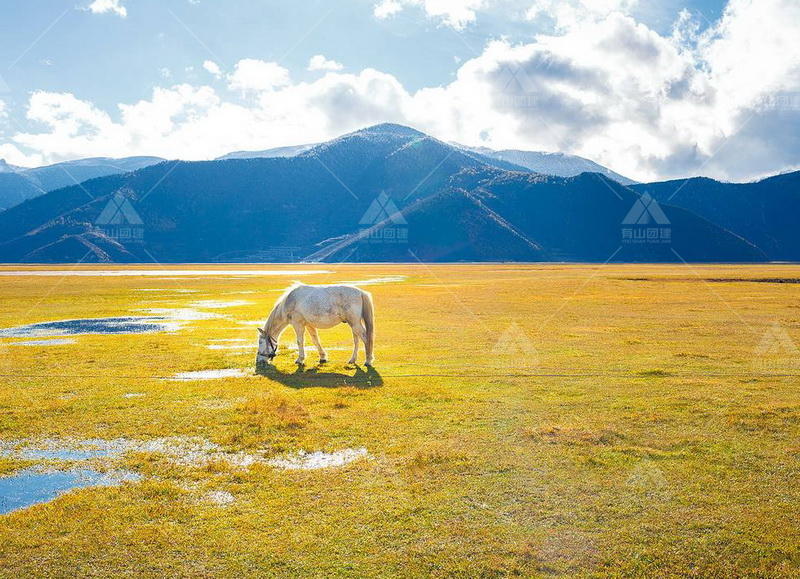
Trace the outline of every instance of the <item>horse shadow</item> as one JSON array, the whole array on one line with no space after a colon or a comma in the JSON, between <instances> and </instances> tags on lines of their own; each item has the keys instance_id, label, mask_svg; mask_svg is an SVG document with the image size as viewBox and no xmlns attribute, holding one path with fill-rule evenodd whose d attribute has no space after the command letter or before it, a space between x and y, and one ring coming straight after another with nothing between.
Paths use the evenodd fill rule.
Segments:
<instances>
[{"instance_id":1,"label":"horse shadow","mask_svg":"<svg viewBox=\"0 0 800 579\"><path fill-rule=\"evenodd\" d=\"M294 372L283 372L273 365L268 365L256 365L255 373L276 381L288 387L296 389L311 388L337 388L346 386L364 389L379 387L383 385L383 379L378 371L373 367L369 366L363 367L354 364L352 374L332 371L324 371L325 364L309 368L304 365L298 365Z\"/></svg>"}]
</instances>

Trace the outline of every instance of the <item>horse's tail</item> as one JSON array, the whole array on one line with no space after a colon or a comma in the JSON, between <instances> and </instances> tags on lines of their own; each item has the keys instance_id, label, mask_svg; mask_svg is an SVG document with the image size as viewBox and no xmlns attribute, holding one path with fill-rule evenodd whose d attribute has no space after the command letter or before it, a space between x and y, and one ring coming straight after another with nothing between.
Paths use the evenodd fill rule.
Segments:
<instances>
[{"instance_id":1,"label":"horse's tail","mask_svg":"<svg viewBox=\"0 0 800 579\"><path fill-rule=\"evenodd\" d=\"M371 295L367 292L362 291L362 317L364 322L366 333L365 346L366 360L368 365L372 364L373 356L374 341L375 331L374 307Z\"/></svg>"}]
</instances>

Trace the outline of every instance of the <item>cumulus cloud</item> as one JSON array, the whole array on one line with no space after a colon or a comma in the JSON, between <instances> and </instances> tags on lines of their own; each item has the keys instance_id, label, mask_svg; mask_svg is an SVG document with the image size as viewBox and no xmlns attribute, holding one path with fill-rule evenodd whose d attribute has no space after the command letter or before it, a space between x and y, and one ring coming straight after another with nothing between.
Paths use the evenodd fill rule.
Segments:
<instances>
[{"instance_id":1,"label":"cumulus cloud","mask_svg":"<svg viewBox=\"0 0 800 579\"><path fill-rule=\"evenodd\" d=\"M380 0L373 8L373 15L380 19L388 18L397 14L407 7L421 7L426 15L441 22L445 25L458 30L475 21L477 11L489 5L494 0Z\"/></svg>"},{"instance_id":2,"label":"cumulus cloud","mask_svg":"<svg viewBox=\"0 0 800 579\"><path fill-rule=\"evenodd\" d=\"M670 35L660 35L618 9L623 0L608 0L603 10L573 12L555 32L518 45L502 39L488 43L480 55L461 63L454 79L447 84L409 92L395 76L369 68L353 74L334 70L312 82L292 82L289 71L276 63L250 59L238 61L223 88L185 84L156 88L149 98L108 112L70 94L37 92L29 98L27 117L39 130L21 133L5 127L0 152L52 162L84 156L149 154L186 159L213 158L233 150L258 149L324 140L374 123L389 121L407 124L447 141L492 147L567 152L587 157L637 180L705 174L719 178L746 179L797 167L800 147L800 102L794 111L775 95L800 95L800 47L794 40L800 33L800 9L794 0L775 0L767 6L754 0L731 0L719 22L703 33L685 12ZM221 70L203 64L208 72L222 75Z\"/></svg>"},{"instance_id":3,"label":"cumulus cloud","mask_svg":"<svg viewBox=\"0 0 800 579\"><path fill-rule=\"evenodd\" d=\"M340 63L333 60L329 60L323 55L319 54L311 57L308 67L308 71L336 71L341 70L345 67Z\"/></svg>"},{"instance_id":4,"label":"cumulus cloud","mask_svg":"<svg viewBox=\"0 0 800 579\"><path fill-rule=\"evenodd\" d=\"M123 6L121 0L93 0L86 9L95 14L113 13L123 18L127 17L127 8Z\"/></svg>"},{"instance_id":5,"label":"cumulus cloud","mask_svg":"<svg viewBox=\"0 0 800 579\"><path fill-rule=\"evenodd\" d=\"M276 63L263 61L255 59L245 59L239 61L235 66L234 72L228 76L228 86L232 90L244 93L270 91L280 87L284 87L290 84L289 71Z\"/></svg>"},{"instance_id":6,"label":"cumulus cloud","mask_svg":"<svg viewBox=\"0 0 800 579\"><path fill-rule=\"evenodd\" d=\"M211 60L205 60L203 63L203 68L208 72L219 79L222 75L222 72L218 64Z\"/></svg>"},{"instance_id":7,"label":"cumulus cloud","mask_svg":"<svg viewBox=\"0 0 800 579\"><path fill-rule=\"evenodd\" d=\"M553 18L559 27L567 27L584 21L588 19L598 19L615 12L627 13L638 4L638 0L534 0L525 17L531 20L541 16Z\"/></svg>"}]
</instances>

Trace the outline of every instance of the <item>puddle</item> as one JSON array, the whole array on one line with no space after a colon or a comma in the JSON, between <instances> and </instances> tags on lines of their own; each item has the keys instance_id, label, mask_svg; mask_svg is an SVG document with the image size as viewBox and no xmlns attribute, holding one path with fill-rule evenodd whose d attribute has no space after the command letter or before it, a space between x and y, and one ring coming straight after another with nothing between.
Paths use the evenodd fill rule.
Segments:
<instances>
[{"instance_id":1,"label":"puddle","mask_svg":"<svg viewBox=\"0 0 800 579\"><path fill-rule=\"evenodd\" d=\"M397 283L406 281L407 277L405 276L386 276L388 277L370 278L372 279L353 281L347 281L341 282L342 285L363 286L376 285L390 283Z\"/></svg>"},{"instance_id":2,"label":"puddle","mask_svg":"<svg viewBox=\"0 0 800 579\"><path fill-rule=\"evenodd\" d=\"M226 378L236 378L249 376L250 374L240 369L225 369L221 370L210 370L186 372L180 373L167 380L177 381L208 380Z\"/></svg>"},{"instance_id":3,"label":"puddle","mask_svg":"<svg viewBox=\"0 0 800 579\"><path fill-rule=\"evenodd\" d=\"M133 289L133 291L142 292L147 292L170 293L199 293L200 290L186 289L176 289L160 288L162 289L154 288L144 288L142 289Z\"/></svg>"},{"instance_id":4,"label":"puddle","mask_svg":"<svg viewBox=\"0 0 800 579\"><path fill-rule=\"evenodd\" d=\"M132 452L154 453L160 454L176 465L192 467L203 467L210 463L225 462L234 467L241 468L246 468L258 462L263 462L262 454L241 452L228 452L218 445L205 439L194 437L169 437L145 441L123 440L123 453Z\"/></svg>"},{"instance_id":5,"label":"puddle","mask_svg":"<svg viewBox=\"0 0 800 579\"><path fill-rule=\"evenodd\" d=\"M343 450L331 453L302 451L282 457L267 459L264 451L247 452L226 450L213 442L197 437L166 437L149 440L134 440L122 438L109 440L93 439L53 439L5 441L0 443L0 456L35 461L37 465L0 478L0 514L56 499L59 495L74 489L117 485L142 480L141 475L125 469L113 468L115 463L131 453L155 454L175 465L193 468L202 468L212 463L226 463L233 468L246 469L255 464L264 464L284 470L310 470L340 467L369 456L365 448ZM206 500L222 507L235 503L235 497L227 491L211 491L204 496Z\"/></svg>"},{"instance_id":6,"label":"puddle","mask_svg":"<svg viewBox=\"0 0 800 579\"><path fill-rule=\"evenodd\" d=\"M149 308L149 309L136 310L163 319L167 319L176 322L205 321L222 317L221 315L211 312L204 312L191 308Z\"/></svg>"},{"instance_id":7,"label":"puddle","mask_svg":"<svg viewBox=\"0 0 800 579\"><path fill-rule=\"evenodd\" d=\"M37 504L48 502L69 491L82 488L110 486L117 486L125 482L132 482L140 480L140 476L133 472L124 470L101 473L91 469L73 469L65 471L45 471L35 468L27 468L10 476L0 477L0 514L5 514Z\"/></svg>"},{"instance_id":8,"label":"puddle","mask_svg":"<svg viewBox=\"0 0 800 579\"><path fill-rule=\"evenodd\" d=\"M218 445L205 439L196 437L164 437L150 440L134 440L122 438L108 440L92 439L83 440L67 439L58 440L54 439L11 441L0 443L0 455L18 459L63 464L77 463L83 468L99 464L107 467L114 461L130 453L152 453L162 455L175 465L201 467L211 462L226 462L235 467L247 467L257 462L263 462L263 457L259 454L251 454L243 452L228 452Z\"/></svg>"},{"instance_id":9,"label":"puddle","mask_svg":"<svg viewBox=\"0 0 800 579\"><path fill-rule=\"evenodd\" d=\"M0 329L0 338L47 337L92 334L143 334L180 331L186 322L211 320L223 317L219 313L205 312L192 308L149 308L135 311L149 315L51 321L31 324L9 328ZM17 345L62 345L54 340L47 342L42 341L19 343Z\"/></svg>"},{"instance_id":10,"label":"puddle","mask_svg":"<svg viewBox=\"0 0 800 579\"><path fill-rule=\"evenodd\" d=\"M366 448L360 448L358 449L347 449L330 453L319 451L309 453L304 451L300 451L296 454L281 458L271 459L267 464L279 468L294 470L310 470L336 467L340 467L360 459L368 456Z\"/></svg>"},{"instance_id":11,"label":"puddle","mask_svg":"<svg viewBox=\"0 0 800 579\"><path fill-rule=\"evenodd\" d=\"M53 339L49 340L32 340L28 341L18 342L9 343L9 345L16 346L54 346L69 345L77 343L77 341L73 339Z\"/></svg>"},{"instance_id":12,"label":"puddle","mask_svg":"<svg viewBox=\"0 0 800 579\"><path fill-rule=\"evenodd\" d=\"M253 304L253 302L241 300L235 301L202 300L191 304L193 307L211 309L220 309L244 306Z\"/></svg>"},{"instance_id":13,"label":"puddle","mask_svg":"<svg viewBox=\"0 0 800 579\"><path fill-rule=\"evenodd\" d=\"M91 334L137 334L162 332L179 330L179 326L163 317L155 317L129 316L127 317L114 317L106 318L66 320L36 323L9 328L0 329L0 337L13 338L41 337Z\"/></svg>"},{"instance_id":14,"label":"puddle","mask_svg":"<svg viewBox=\"0 0 800 579\"><path fill-rule=\"evenodd\" d=\"M0 443L0 455L13 457L22 460L28 460L39 461L43 460L69 462L85 461L94 459L115 457L121 455L123 448L123 443L119 440L112 440L90 439L79 441L66 441L51 439L45 439L34 442L27 442L23 444L8 442Z\"/></svg>"},{"instance_id":15,"label":"puddle","mask_svg":"<svg viewBox=\"0 0 800 579\"><path fill-rule=\"evenodd\" d=\"M66 439L55 439L8 441L0 443L0 455L21 460L46 461L53 463L79 463L80 468L87 468L98 462L107 467L113 459L118 459L129 453L149 453L160 454L177 466L202 467L213 462L226 462L232 466L246 468L257 463L264 463L278 468L308 470L343 466L368 455L366 448L346 449L330 453L319 451L312 452L300 451L294 454L266 460L262 452L227 451L217 444L200 437L163 437L150 440L136 440L121 438L109 440L91 439L84 440Z\"/></svg>"},{"instance_id":16,"label":"puddle","mask_svg":"<svg viewBox=\"0 0 800 579\"><path fill-rule=\"evenodd\" d=\"M169 279L163 276L174 276L178 277L195 276L202 277L225 276L297 276L331 274L335 272L324 270L224 270L220 269L206 270L192 270L188 269L178 270L155 269L148 270L120 269L117 270L0 270L0 276L40 276L63 277L155 277Z\"/></svg>"}]
</instances>

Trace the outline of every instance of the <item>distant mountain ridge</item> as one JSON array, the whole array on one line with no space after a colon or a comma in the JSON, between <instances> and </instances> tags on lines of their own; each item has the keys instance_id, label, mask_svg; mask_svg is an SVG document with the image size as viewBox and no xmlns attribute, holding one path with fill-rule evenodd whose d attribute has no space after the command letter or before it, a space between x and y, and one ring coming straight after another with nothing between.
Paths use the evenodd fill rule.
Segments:
<instances>
[{"instance_id":1,"label":"distant mountain ridge","mask_svg":"<svg viewBox=\"0 0 800 579\"><path fill-rule=\"evenodd\" d=\"M800 215L800 171L777 175L751 183L726 183L703 177L636 185L631 188L640 193L648 193L659 202L680 206L718 224L736 234L754 243L769 255L771 259L779 261L800 261L800 227L797 220Z\"/></svg>"},{"instance_id":2,"label":"distant mountain ridge","mask_svg":"<svg viewBox=\"0 0 800 579\"><path fill-rule=\"evenodd\" d=\"M242 159L264 158L287 157L292 157L302 153L316 146L318 144L306 144L308 145L287 146L274 148L261 151L240 151L229 153L216 159L217 160Z\"/></svg>"},{"instance_id":3,"label":"distant mountain ridge","mask_svg":"<svg viewBox=\"0 0 800 579\"><path fill-rule=\"evenodd\" d=\"M161 158L140 156L117 159L107 158L90 158L66 162L35 168L25 168L12 166L0 159L0 210L6 209L23 201L60 188L79 184L90 179L129 172L165 161Z\"/></svg>"},{"instance_id":4,"label":"distant mountain ridge","mask_svg":"<svg viewBox=\"0 0 800 579\"><path fill-rule=\"evenodd\" d=\"M467 151L478 153L484 156L518 165L537 173L565 177L573 177L585 172L592 172L601 174L626 186L638 183L588 159L581 157L558 152L553 153L517 150L495 150L484 147L471 147L455 144L453 145Z\"/></svg>"},{"instance_id":5,"label":"distant mountain ridge","mask_svg":"<svg viewBox=\"0 0 800 579\"><path fill-rule=\"evenodd\" d=\"M288 157L230 159L201 162L165 162L129 172L92 179L81 184L52 191L0 213L0 262L36 262L117 261L128 262L199 262L260 260L289 255L311 261L642 261L764 261L771 256L747 239L685 209L661 202L665 223L626 226L622 224L640 198L637 192L599 173L584 173L570 177L542 175L500 159L461 149L407 127L385 123L345 135ZM643 235L655 230L657 238L648 242ZM384 203L378 213L372 209L374 202ZM132 209L138 219L125 221Z\"/></svg>"},{"instance_id":6,"label":"distant mountain ridge","mask_svg":"<svg viewBox=\"0 0 800 579\"><path fill-rule=\"evenodd\" d=\"M103 157L82 159L33 168L28 168L13 166L0 159L0 212L26 200L59 188L79 184L89 179L132 171L166 161L159 157L140 156L117 159ZM566 176L575 176L583 172L598 172L625 185L635 182L587 159L560 153L545 153L530 151L509 150L497 151L483 147L468 147L452 143L453 146L489 165L508 170ZM216 159L221 161L234 159L287 158L298 156L321 145L321 143L286 146L259 151L239 151L226 154ZM17 174L27 179L31 183L27 184L13 178L4 178L5 174ZM424 133L407 128L418 136Z\"/></svg>"}]
</instances>

